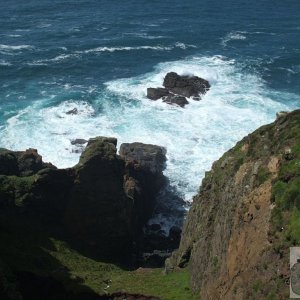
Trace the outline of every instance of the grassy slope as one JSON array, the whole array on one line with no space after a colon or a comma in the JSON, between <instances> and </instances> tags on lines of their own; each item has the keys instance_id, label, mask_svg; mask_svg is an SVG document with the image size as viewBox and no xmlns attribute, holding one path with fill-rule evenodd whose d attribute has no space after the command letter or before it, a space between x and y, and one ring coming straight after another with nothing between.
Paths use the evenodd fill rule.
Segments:
<instances>
[{"instance_id":1,"label":"grassy slope","mask_svg":"<svg viewBox=\"0 0 300 300\"><path fill-rule=\"evenodd\" d=\"M75 249L65 242L59 227L54 230L48 231L46 227L41 227L41 222L35 219L22 216L22 214L16 216L14 212L10 215L7 211L5 215L0 216L0 260L8 265L11 270L24 271L29 271L42 276L50 276L64 283L67 289L74 291L83 292L87 287L99 294L111 293L121 291L132 293L137 293L159 297L164 300L183 300L196 299L189 287L189 277L187 269L179 270L171 274L165 275L162 269L140 269L133 271L127 271L113 264L101 262L83 255L81 251ZM120 244L120 252L122 248Z\"/></svg>"}]
</instances>

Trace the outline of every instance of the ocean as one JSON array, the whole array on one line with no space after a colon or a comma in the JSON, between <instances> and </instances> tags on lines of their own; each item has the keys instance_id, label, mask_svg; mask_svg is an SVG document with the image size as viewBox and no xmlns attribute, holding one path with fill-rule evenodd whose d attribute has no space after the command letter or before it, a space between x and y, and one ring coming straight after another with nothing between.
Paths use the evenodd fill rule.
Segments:
<instances>
[{"instance_id":1,"label":"ocean","mask_svg":"<svg viewBox=\"0 0 300 300\"><path fill-rule=\"evenodd\" d=\"M59 167L69 167L76 164L80 155L71 141L77 138L86 139L97 136L112 136L118 138L118 145L124 142L140 142L156 144L167 148L167 164L165 175L169 178L171 187L188 203L197 192L205 172L209 170L213 162L243 137L262 125L273 121L278 111L292 110L300 107L300 0L274 0L248 1L188 0L130 0L126 1L106 0L0 0L0 147L18 150L37 148L45 161L49 161ZM165 74L170 71L200 76L210 81L211 88L201 101L191 101L184 109L146 98L146 88L161 86ZM75 108L79 112L75 115L65 113Z\"/></svg>"}]
</instances>

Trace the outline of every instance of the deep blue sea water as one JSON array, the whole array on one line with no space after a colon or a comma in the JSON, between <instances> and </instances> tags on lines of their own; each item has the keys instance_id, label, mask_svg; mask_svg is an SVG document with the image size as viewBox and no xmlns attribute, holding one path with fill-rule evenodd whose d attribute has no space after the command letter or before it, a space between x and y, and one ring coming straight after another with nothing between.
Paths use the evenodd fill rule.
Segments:
<instances>
[{"instance_id":1,"label":"deep blue sea water","mask_svg":"<svg viewBox=\"0 0 300 300\"><path fill-rule=\"evenodd\" d=\"M0 0L0 146L13 149L37 148L46 161L50 161L60 167L70 166L76 164L79 155L69 141L75 138L87 138L101 135L118 137L119 143L138 141L157 144L167 147L168 159L166 174L180 195L188 201L196 193L204 173L219 156L244 136L263 124L273 121L277 111L300 108L300 0L225 1L209 0L130 0L126 1L106 0ZM145 98L146 88L160 86L167 71L175 71L181 74L194 74L208 79L213 87L200 102L193 101L184 109L165 104L160 101L153 102ZM67 115L66 112L74 108L78 109L79 115Z\"/></svg>"}]
</instances>

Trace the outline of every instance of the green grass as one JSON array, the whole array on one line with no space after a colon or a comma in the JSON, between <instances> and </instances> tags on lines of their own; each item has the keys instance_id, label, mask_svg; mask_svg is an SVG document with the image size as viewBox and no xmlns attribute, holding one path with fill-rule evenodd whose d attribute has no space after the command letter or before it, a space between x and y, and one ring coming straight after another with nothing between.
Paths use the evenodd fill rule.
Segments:
<instances>
[{"instance_id":1,"label":"green grass","mask_svg":"<svg viewBox=\"0 0 300 300\"><path fill-rule=\"evenodd\" d=\"M140 269L133 271L126 271L112 264L96 261L80 254L77 251L70 249L66 243L58 240L52 239L52 241L55 246L55 250L47 252L69 270L69 276L75 280L81 279L83 285L86 285L99 294L111 293L121 291L132 293L139 293L147 295L157 296L164 300L169 300L196 299L189 286L189 275L187 269L177 270L169 274L165 274L163 269ZM69 285L68 288L75 288ZM63 276L60 280L64 281Z\"/></svg>"},{"instance_id":2,"label":"green grass","mask_svg":"<svg viewBox=\"0 0 300 300\"><path fill-rule=\"evenodd\" d=\"M255 293L259 292L262 288L262 284L260 280L257 280L253 285L253 289Z\"/></svg>"},{"instance_id":3,"label":"green grass","mask_svg":"<svg viewBox=\"0 0 300 300\"><path fill-rule=\"evenodd\" d=\"M295 206L294 208L291 217L287 232L287 238L297 245L300 245L300 212Z\"/></svg>"},{"instance_id":4,"label":"green grass","mask_svg":"<svg viewBox=\"0 0 300 300\"><path fill-rule=\"evenodd\" d=\"M12 202L17 206L21 206L23 205L23 201L25 201L29 194L32 189L32 186L36 177L36 176L21 177L15 176L10 176L0 175L0 204L3 203L8 202Z\"/></svg>"},{"instance_id":5,"label":"green grass","mask_svg":"<svg viewBox=\"0 0 300 300\"><path fill-rule=\"evenodd\" d=\"M258 170L257 177L258 185L260 185L266 181L270 176L270 173L268 169L263 166L260 166Z\"/></svg>"},{"instance_id":6,"label":"green grass","mask_svg":"<svg viewBox=\"0 0 300 300\"><path fill-rule=\"evenodd\" d=\"M286 145L292 150L287 154L282 150L283 158L281 162L278 178L273 182L272 195L272 199L275 204L275 208L273 209L271 218L272 222L272 230L271 230L276 237L276 241L273 247L276 249L281 247L287 247L300 244L300 121L298 117L295 117L290 123L290 129L287 131L285 130L279 135L278 139L282 145Z\"/></svg>"},{"instance_id":7,"label":"green grass","mask_svg":"<svg viewBox=\"0 0 300 300\"><path fill-rule=\"evenodd\" d=\"M123 291L124 292L142 294L156 296L164 300L193 300L198 299L190 289L188 269L181 269L165 275L163 268L151 269L141 269L130 271L113 264L104 262L88 257L78 250L75 250L69 243L62 239L55 237L55 232L49 232L46 228L40 227L40 220L19 216L17 219L15 215L0 215L0 225L1 229L0 234L0 254L1 260L7 264L13 271L29 271L41 276L50 276L58 280L63 283L67 290L75 292L81 292L88 288L99 294L103 294ZM57 232L61 228L56 228Z\"/></svg>"}]
</instances>

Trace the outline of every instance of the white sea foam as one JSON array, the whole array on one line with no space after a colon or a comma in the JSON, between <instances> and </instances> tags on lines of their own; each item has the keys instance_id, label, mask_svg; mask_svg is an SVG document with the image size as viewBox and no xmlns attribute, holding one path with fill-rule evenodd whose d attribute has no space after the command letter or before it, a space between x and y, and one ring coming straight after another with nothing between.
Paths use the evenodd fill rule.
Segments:
<instances>
[{"instance_id":1,"label":"white sea foam","mask_svg":"<svg viewBox=\"0 0 300 300\"><path fill-rule=\"evenodd\" d=\"M6 61L2 59L0 59L0 66L11 66L12 64L11 63Z\"/></svg>"},{"instance_id":2,"label":"white sea foam","mask_svg":"<svg viewBox=\"0 0 300 300\"><path fill-rule=\"evenodd\" d=\"M28 65L46 65L50 62L56 63L60 63L60 62L70 58L78 57L78 54L61 54L53 58L48 59L44 59L36 60L32 62L29 62Z\"/></svg>"},{"instance_id":3,"label":"white sea foam","mask_svg":"<svg viewBox=\"0 0 300 300\"><path fill-rule=\"evenodd\" d=\"M225 37L221 39L221 45L225 47L226 46L227 46L229 42L237 40L246 40L246 36L244 35L248 32L239 31L236 31L228 33Z\"/></svg>"},{"instance_id":4,"label":"white sea foam","mask_svg":"<svg viewBox=\"0 0 300 300\"><path fill-rule=\"evenodd\" d=\"M26 49L33 49L34 47L30 45L10 45L0 44L0 50L8 50L6 51L12 50L14 51Z\"/></svg>"},{"instance_id":5,"label":"white sea foam","mask_svg":"<svg viewBox=\"0 0 300 300\"><path fill-rule=\"evenodd\" d=\"M119 143L136 141L161 145L167 148L168 161L165 173L170 180L171 185L175 187L186 201L190 201L197 190L206 170L210 169L212 162L217 159L228 149L244 136L261 125L273 121L277 111L294 109L293 105L300 103L295 95L274 92L265 87L259 75L242 73L234 61L220 56L211 57L195 57L184 60L159 64L152 72L137 77L115 80L106 83L106 88L92 105L87 102L69 100L53 107L45 107L45 100L38 102L9 119L0 137L0 145L13 149L24 149L30 147L36 147L43 156L46 161L50 161L60 167L72 166L77 163L79 154L74 152L75 148L71 145L70 140L78 138L88 138L101 135L117 137ZM188 73L200 76L209 80L212 86L210 90L201 101L190 100L190 104L183 108L167 105L160 100L152 101L145 98L147 87L161 87L165 73L172 71L182 74ZM287 99L287 103L295 103L289 106L273 100L278 98ZM66 114L66 112L77 107L78 114Z\"/></svg>"},{"instance_id":6,"label":"white sea foam","mask_svg":"<svg viewBox=\"0 0 300 300\"><path fill-rule=\"evenodd\" d=\"M146 45L144 46L130 46L110 47L98 47L82 51L78 51L75 53L84 53L103 52L113 52L118 51L147 50L167 51L169 51L175 48L178 48L185 49L193 47L194 48L197 46L193 45L184 45L186 44L180 42L176 42L174 45L166 46L159 45L153 46Z\"/></svg>"},{"instance_id":7,"label":"white sea foam","mask_svg":"<svg viewBox=\"0 0 300 300\"><path fill-rule=\"evenodd\" d=\"M149 40L155 39L159 39L166 38L166 36L159 35L155 36L157 35L150 35L145 32L144 33L136 32L138 33L134 33L128 32L130 33L124 33L125 36L131 36L140 38L145 39L151 39Z\"/></svg>"},{"instance_id":8,"label":"white sea foam","mask_svg":"<svg viewBox=\"0 0 300 300\"><path fill-rule=\"evenodd\" d=\"M10 34L6 36L11 37L15 37L13 38L17 37L21 37L21 35L17 34Z\"/></svg>"}]
</instances>

